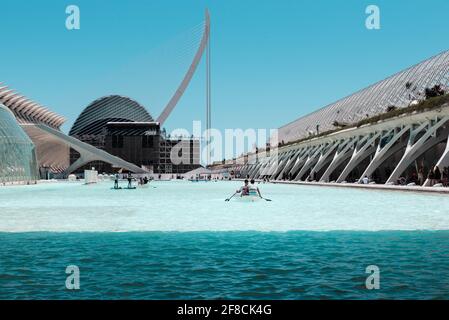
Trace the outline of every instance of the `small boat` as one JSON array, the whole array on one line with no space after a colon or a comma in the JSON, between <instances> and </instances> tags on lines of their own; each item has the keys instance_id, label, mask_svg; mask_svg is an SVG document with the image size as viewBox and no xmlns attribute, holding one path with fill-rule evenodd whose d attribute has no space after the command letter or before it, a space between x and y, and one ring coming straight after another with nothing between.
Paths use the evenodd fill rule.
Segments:
<instances>
[{"instance_id":1,"label":"small boat","mask_svg":"<svg viewBox=\"0 0 449 320\"><path fill-rule=\"evenodd\" d=\"M149 188L149 183L145 184L140 184L140 183L136 186L140 189L141 188Z\"/></svg>"},{"instance_id":2,"label":"small boat","mask_svg":"<svg viewBox=\"0 0 449 320\"><path fill-rule=\"evenodd\" d=\"M117 187L119 188L112 187L109 189L114 190L134 190L138 188L134 186L130 187Z\"/></svg>"},{"instance_id":3,"label":"small boat","mask_svg":"<svg viewBox=\"0 0 449 320\"><path fill-rule=\"evenodd\" d=\"M241 196L237 198L239 201L246 202L255 202L260 200L261 198L257 195L244 195L246 196Z\"/></svg>"}]
</instances>

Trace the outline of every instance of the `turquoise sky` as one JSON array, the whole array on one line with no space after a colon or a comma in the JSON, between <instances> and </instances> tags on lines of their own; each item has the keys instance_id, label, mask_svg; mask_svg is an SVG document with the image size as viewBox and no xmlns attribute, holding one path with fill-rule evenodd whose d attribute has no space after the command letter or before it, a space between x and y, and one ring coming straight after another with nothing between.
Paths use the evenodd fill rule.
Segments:
<instances>
[{"instance_id":1,"label":"turquoise sky","mask_svg":"<svg viewBox=\"0 0 449 320\"><path fill-rule=\"evenodd\" d=\"M188 58L181 56L181 64L173 63L171 55L161 55L157 48L203 21L205 7L210 9L212 21L212 65L213 125L217 128L276 128L400 70L449 48L448 18L449 0L414 1L398 0L331 0L300 1L296 0L171 0L129 1L99 0L43 1L1 0L0 27L2 35L0 54L0 80L32 99L67 117L67 124L62 128L67 131L80 112L93 100L107 94L122 94L133 98L146 106L153 116L157 117L180 80L178 76L188 68ZM204 120L205 89L204 63L202 63L185 95L166 124L167 129L182 128L190 129L192 120ZM381 8L381 31L370 31L365 28L365 8L372 3ZM69 31L65 28L65 7L71 4L78 5L81 11L81 30Z\"/></svg>"}]
</instances>

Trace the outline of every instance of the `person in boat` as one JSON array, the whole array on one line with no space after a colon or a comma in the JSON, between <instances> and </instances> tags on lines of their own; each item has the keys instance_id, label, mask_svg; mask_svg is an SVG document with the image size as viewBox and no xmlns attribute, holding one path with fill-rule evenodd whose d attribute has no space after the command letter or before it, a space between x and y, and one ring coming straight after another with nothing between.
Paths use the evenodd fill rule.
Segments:
<instances>
[{"instance_id":1,"label":"person in boat","mask_svg":"<svg viewBox=\"0 0 449 320\"><path fill-rule=\"evenodd\" d=\"M242 186L238 191L237 189L236 193L240 193L241 196L248 196L249 194L249 181L246 179L244 182L244 186Z\"/></svg>"},{"instance_id":2,"label":"person in boat","mask_svg":"<svg viewBox=\"0 0 449 320\"><path fill-rule=\"evenodd\" d=\"M119 189L119 175L120 174L116 173L114 179L114 189Z\"/></svg>"},{"instance_id":3,"label":"person in boat","mask_svg":"<svg viewBox=\"0 0 449 320\"><path fill-rule=\"evenodd\" d=\"M251 183L249 186L249 195L253 195L258 196L261 198L262 198L259 188L255 185L255 180L253 179L252 178Z\"/></svg>"}]
</instances>

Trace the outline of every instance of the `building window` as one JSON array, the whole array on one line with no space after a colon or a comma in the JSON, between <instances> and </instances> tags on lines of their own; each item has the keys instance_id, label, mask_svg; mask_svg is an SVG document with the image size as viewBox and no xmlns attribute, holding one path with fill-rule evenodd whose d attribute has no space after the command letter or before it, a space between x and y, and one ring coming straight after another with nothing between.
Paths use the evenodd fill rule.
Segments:
<instances>
[{"instance_id":1,"label":"building window","mask_svg":"<svg viewBox=\"0 0 449 320\"><path fill-rule=\"evenodd\" d=\"M117 135L113 135L112 138L112 148L123 148L124 142L123 136Z\"/></svg>"}]
</instances>

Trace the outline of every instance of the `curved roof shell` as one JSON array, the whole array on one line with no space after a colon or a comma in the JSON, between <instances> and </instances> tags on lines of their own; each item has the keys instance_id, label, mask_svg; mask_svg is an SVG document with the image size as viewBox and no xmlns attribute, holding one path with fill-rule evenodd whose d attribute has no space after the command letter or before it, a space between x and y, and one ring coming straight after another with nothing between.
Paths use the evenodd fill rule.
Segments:
<instances>
[{"instance_id":1,"label":"curved roof shell","mask_svg":"<svg viewBox=\"0 0 449 320\"><path fill-rule=\"evenodd\" d=\"M85 108L76 120L68 134L72 136L93 135L100 135L108 122L153 122L154 120L145 108L137 102L127 97L116 95L111 95L109 96L103 97L94 101Z\"/></svg>"},{"instance_id":2,"label":"curved roof shell","mask_svg":"<svg viewBox=\"0 0 449 320\"><path fill-rule=\"evenodd\" d=\"M9 108L14 114L18 122L22 124L31 123L38 124L38 123L47 125L54 128L59 129L62 124L66 121L65 118L53 112L41 105L23 96L11 89L5 86L0 83L0 103Z\"/></svg>"},{"instance_id":3,"label":"curved roof shell","mask_svg":"<svg viewBox=\"0 0 449 320\"><path fill-rule=\"evenodd\" d=\"M407 107L414 100L423 100L425 89L437 85L441 85L443 89L449 90L449 50L439 54L357 92L298 119L280 128L278 134L278 140L286 142L292 141L310 136L310 134L315 134L318 126L320 132L335 129L334 122L353 124L365 118L377 115L387 111L388 107L393 106L400 108Z\"/></svg>"}]
</instances>

